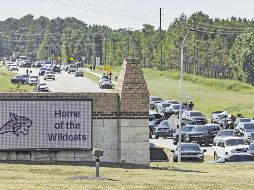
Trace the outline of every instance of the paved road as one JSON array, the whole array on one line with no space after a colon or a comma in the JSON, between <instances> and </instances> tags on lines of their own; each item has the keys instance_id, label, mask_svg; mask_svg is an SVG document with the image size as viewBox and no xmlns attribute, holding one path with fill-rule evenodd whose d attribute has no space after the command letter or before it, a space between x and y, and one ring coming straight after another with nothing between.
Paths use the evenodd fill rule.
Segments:
<instances>
[{"instance_id":1,"label":"paved road","mask_svg":"<svg viewBox=\"0 0 254 190\"><path fill-rule=\"evenodd\" d=\"M44 82L47 83L51 92L111 92L111 90L105 89L100 89L98 84L92 81L85 77L75 77L75 75L73 74L69 74L66 72L63 71L59 74L55 74L56 78L55 80L49 80L45 81L43 77L44 76L40 76L40 82ZM38 75L39 69L35 68L28 69L32 71L31 75L32 74ZM20 74L26 74L26 68L20 68L18 72Z\"/></svg>"},{"instance_id":2,"label":"paved road","mask_svg":"<svg viewBox=\"0 0 254 190\"><path fill-rule=\"evenodd\" d=\"M156 146L168 148L172 150L174 150L176 147L176 145L173 145L173 140L169 138L163 139L165 138L160 138L158 139L150 139L149 142L154 143ZM213 156L213 150L211 145L208 147L202 146L201 149L205 149L208 151L205 154L212 156Z\"/></svg>"}]
</instances>

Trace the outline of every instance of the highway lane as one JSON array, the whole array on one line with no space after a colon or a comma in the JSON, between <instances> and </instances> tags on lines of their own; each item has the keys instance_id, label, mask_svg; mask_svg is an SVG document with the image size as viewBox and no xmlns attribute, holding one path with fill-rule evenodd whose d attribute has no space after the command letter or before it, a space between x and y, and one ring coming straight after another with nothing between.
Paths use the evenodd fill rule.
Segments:
<instances>
[{"instance_id":1,"label":"highway lane","mask_svg":"<svg viewBox=\"0 0 254 190\"><path fill-rule=\"evenodd\" d=\"M75 77L75 74L68 74L68 72L66 72L62 71L60 74L58 73L55 74L55 80L47 80L45 81L43 76L40 76L40 82L46 82L48 86L50 91L53 92L112 92L111 90L107 89L100 89L98 83L96 83L90 80L84 76L85 77ZM30 75L38 75L40 69L36 68L29 68L29 71ZM26 74L26 68L20 68L18 72L16 73L22 74Z\"/></svg>"}]
</instances>

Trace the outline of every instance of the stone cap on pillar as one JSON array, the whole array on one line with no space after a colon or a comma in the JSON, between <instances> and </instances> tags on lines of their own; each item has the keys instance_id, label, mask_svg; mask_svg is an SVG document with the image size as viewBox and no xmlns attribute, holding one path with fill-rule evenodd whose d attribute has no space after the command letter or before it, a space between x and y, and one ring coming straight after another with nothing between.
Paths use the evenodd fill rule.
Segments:
<instances>
[{"instance_id":1,"label":"stone cap on pillar","mask_svg":"<svg viewBox=\"0 0 254 190\"><path fill-rule=\"evenodd\" d=\"M141 68L140 61L138 58L126 58L128 59L124 59L122 67L117 80L116 89L119 94L120 98L120 111L123 112L140 112L144 113L149 112L149 94L146 82L144 78L143 72Z\"/></svg>"}]
</instances>

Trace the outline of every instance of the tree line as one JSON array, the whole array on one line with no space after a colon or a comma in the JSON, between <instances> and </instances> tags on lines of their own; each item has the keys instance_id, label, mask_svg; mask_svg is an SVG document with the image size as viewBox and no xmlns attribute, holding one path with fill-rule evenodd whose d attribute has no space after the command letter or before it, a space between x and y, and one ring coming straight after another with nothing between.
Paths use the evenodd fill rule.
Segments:
<instances>
[{"instance_id":1,"label":"tree line","mask_svg":"<svg viewBox=\"0 0 254 190\"><path fill-rule=\"evenodd\" d=\"M36 19L30 14L18 19L10 18L0 22L0 57L5 57L25 55L32 61L39 60L61 60L62 63L70 62L70 57L74 57L76 61L83 61L88 64L95 64L95 57L100 56L102 64L111 65L121 65L124 57L135 57L140 58L142 66L151 68L160 69L162 64L162 70L179 70L180 62L180 52L182 45L184 49L184 71L188 73L207 77L225 79L233 79L248 83L254 83L254 29L254 20L250 20L233 17L227 19L211 18L207 15L201 12L197 12L188 17L183 14L177 18L169 25L167 30L164 30L160 33L159 29L149 24L144 24L141 30L118 29L114 30L106 26L94 25L89 25L73 17L49 19L42 16ZM160 44L160 35L162 35L162 50ZM100 38L100 44L96 44L96 39ZM186 37L185 43L182 43L185 36ZM162 63L161 60L161 52L162 54Z\"/></svg>"}]
</instances>

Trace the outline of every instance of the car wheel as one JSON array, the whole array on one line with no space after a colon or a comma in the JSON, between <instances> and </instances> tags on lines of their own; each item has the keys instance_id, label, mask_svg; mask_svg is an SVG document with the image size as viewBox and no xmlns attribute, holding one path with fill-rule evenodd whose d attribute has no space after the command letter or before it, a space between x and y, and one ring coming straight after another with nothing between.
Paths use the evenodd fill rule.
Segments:
<instances>
[{"instance_id":1,"label":"car wheel","mask_svg":"<svg viewBox=\"0 0 254 190\"><path fill-rule=\"evenodd\" d=\"M173 162L177 162L177 160L173 159Z\"/></svg>"},{"instance_id":2,"label":"car wheel","mask_svg":"<svg viewBox=\"0 0 254 190\"><path fill-rule=\"evenodd\" d=\"M155 139L158 139L160 137L156 136L155 135Z\"/></svg>"},{"instance_id":3,"label":"car wheel","mask_svg":"<svg viewBox=\"0 0 254 190\"><path fill-rule=\"evenodd\" d=\"M44 80L46 80L45 77Z\"/></svg>"},{"instance_id":4,"label":"car wheel","mask_svg":"<svg viewBox=\"0 0 254 190\"><path fill-rule=\"evenodd\" d=\"M175 142L173 142L173 145L177 145L177 143Z\"/></svg>"},{"instance_id":5,"label":"car wheel","mask_svg":"<svg viewBox=\"0 0 254 190\"><path fill-rule=\"evenodd\" d=\"M203 158L199 160L201 161L199 162L204 162L204 158Z\"/></svg>"}]
</instances>

